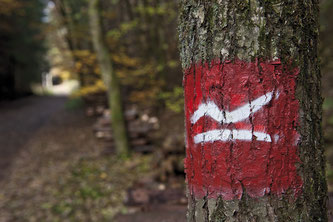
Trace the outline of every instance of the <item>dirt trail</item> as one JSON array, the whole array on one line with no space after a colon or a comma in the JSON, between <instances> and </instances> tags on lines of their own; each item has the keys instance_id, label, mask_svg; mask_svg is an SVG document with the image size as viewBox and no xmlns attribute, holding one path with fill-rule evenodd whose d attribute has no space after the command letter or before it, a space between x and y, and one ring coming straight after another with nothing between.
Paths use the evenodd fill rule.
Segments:
<instances>
[{"instance_id":1,"label":"dirt trail","mask_svg":"<svg viewBox=\"0 0 333 222\"><path fill-rule=\"evenodd\" d=\"M118 164L116 157L103 155L104 148L92 133L92 126L95 121L94 118L86 118L83 109L73 110L66 109L66 97L30 97L0 105L0 222L43 221L109 221L108 217L116 212L122 212L123 195L129 185L135 178L130 172L135 172L132 166L137 165L137 169L141 168L140 162L144 163L144 156L136 156L142 159L133 165L132 160ZM137 221L151 222L155 221L176 222L185 221L186 205L157 205L138 212L127 215L120 215L110 221L128 222Z\"/></svg>"},{"instance_id":2,"label":"dirt trail","mask_svg":"<svg viewBox=\"0 0 333 222\"><path fill-rule=\"evenodd\" d=\"M71 175L71 165L78 162L80 158L88 157L92 158L96 157L100 147L91 130L94 120L85 116L83 109L73 110L66 109L67 97L37 97L34 96L7 103L0 104L0 216L0 222L21 221L54 221L53 215L50 215L47 204L55 199L54 192L60 187L59 182L63 179L65 175Z\"/></svg>"},{"instance_id":3,"label":"dirt trail","mask_svg":"<svg viewBox=\"0 0 333 222\"><path fill-rule=\"evenodd\" d=\"M37 130L46 125L51 118L63 110L66 99L65 97L42 97L33 96L14 101L0 104L0 176L0 181L5 177L11 163L15 157L20 151L31 137L35 134Z\"/></svg>"}]
</instances>

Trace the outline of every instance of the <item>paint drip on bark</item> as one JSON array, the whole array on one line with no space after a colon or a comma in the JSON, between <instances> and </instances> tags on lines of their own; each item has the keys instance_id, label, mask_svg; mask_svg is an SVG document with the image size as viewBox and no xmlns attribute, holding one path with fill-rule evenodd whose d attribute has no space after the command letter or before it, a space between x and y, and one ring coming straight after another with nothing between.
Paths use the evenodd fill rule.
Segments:
<instances>
[{"instance_id":1,"label":"paint drip on bark","mask_svg":"<svg viewBox=\"0 0 333 222\"><path fill-rule=\"evenodd\" d=\"M300 162L297 152L297 144L300 136L297 132L299 105L295 95L296 78L299 72L297 68L283 65L280 61L254 62L246 62L237 60L232 62L227 61L223 62L215 61L208 63L194 65L185 71L184 83L185 91L187 156L185 160L185 168L188 186L191 194L199 198L206 196L213 198L220 196L225 200L241 199L242 195L246 194L253 198L258 198L270 193L279 196L288 191L292 191L296 195L300 194L303 182L297 171L296 164Z\"/></svg>"}]
</instances>

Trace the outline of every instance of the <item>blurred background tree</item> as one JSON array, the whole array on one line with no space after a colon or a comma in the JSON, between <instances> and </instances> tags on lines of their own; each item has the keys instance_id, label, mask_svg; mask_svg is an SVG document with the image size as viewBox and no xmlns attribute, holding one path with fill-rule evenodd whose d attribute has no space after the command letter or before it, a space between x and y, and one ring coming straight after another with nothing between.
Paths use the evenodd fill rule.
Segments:
<instances>
[{"instance_id":1,"label":"blurred background tree","mask_svg":"<svg viewBox=\"0 0 333 222\"><path fill-rule=\"evenodd\" d=\"M168 99L175 101L177 99L171 97L180 97L174 91L175 86L181 87L181 74L179 67L177 52L176 29L176 21L177 15L176 11L177 5L177 1L134 1L126 0L124 1L100 1L104 8L101 12L103 27L106 34L105 38L107 41L116 72L125 88L124 89L127 96L125 100L160 107L160 103ZM106 89L100 86L100 71L96 63L96 56L93 51L92 40L90 36L88 13L88 1L82 0L53 0L55 6L52 11L53 18L52 23L55 29L65 42L73 60L73 74L76 74L80 81L82 87L81 91L84 95L86 91L93 92L92 88L95 86L95 91L98 92ZM52 41L54 46L61 49L60 42L56 44ZM161 92L171 92L165 94ZM64 31L59 33L60 29Z\"/></svg>"},{"instance_id":2,"label":"blurred background tree","mask_svg":"<svg viewBox=\"0 0 333 222\"><path fill-rule=\"evenodd\" d=\"M324 100L323 108L324 112L323 120L324 138L326 146L328 165L327 173L328 178L329 190L331 193L333 190L333 141L332 137L333 133L333 37L333 27L332 23L333 19L333 1L329 0L321 0L321 8L320 21L321 25L320 34L320 53L322 73L322 85Z\"/></svg>"},{"instance_id":3,"label":"blurred background tree","mask_svg":"<svg viewBox=\"0 0 333 222\"><path fill-rule=\"evenodd\" d=\"M45 37L43 18L44 19L43 11L45 8L45 2L38 0L1 0L0 3L0 59L0 99L7 98L14 98L16 95L21 94L29 93L32 82L40 82L41 78L41 73L47 71L48 66L44 58L44 53L46 49L43 40Z\"/></svg>"},{"instance_id":4,"label":"blurred background tree","mask_svg":"<svg viewBox=\"0 0 333 222\"><path fill-rule=\"evenodd\" d=\"M134 105L151 116L156 116L160 119L168 119L154 136L155 145L174 146L175 143L181 145L172 149L181 154L177 161L182 159L183 151L183 126L182 121L183 101L182 74L178 57L177 30L177 1L130 0L120 1L108 1L102 0L99 15L101 19L103 34L115 73L120 80L123 102L126 109ZM48 43L50 47L49 56L53 68L57 67L58 75L62 73L70 73L71 78L75 78L79 80L81 87L73 96L83 97L86 103L99 104L106 103L105 92L107 88L102 80L101 70L98 64L89 25L89 0L52 0L49 6L50 11ZM161 136L166 137L172 137L174 141L171 145L160 140ZM172 165L182 166L180 161L177 165L174 159ZM175 131L169 131L170 127L174 127Z\"/></svg>"},{"instance_id":5,"label":"blurred background tree","mask_svg":"<svg viewBox=\"0 0 333 222\"><path fill-rule=\"evenodd\" d=\"M115 72L108 48L104 38L102 27L101 19L100 17L101 5L99 0L90 0L89 9L89 16L91 32L93 43L98 60L102 78L105 85L107 89L107 97L108 105L110 108L110 123L112 127L113 131L115 144L118 156L127 158L129 155L129 143L124 114L122 95L121 94L121 88L118 77Z\"/></svg>"}]
</instances>

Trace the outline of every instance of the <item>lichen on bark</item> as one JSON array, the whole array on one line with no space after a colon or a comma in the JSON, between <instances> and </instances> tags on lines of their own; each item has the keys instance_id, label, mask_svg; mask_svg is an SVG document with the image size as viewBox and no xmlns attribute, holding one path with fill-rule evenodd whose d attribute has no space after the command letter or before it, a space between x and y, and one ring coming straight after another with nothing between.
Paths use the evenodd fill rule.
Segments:
<instances>
[{"instance_id":1,"label":"lichen on bark","mask_svg":"<svg viewBox=\"0 0 333 222\"><path fill-rule=\"evenodd\" d=\"M182 66L185 71L194 64L212 61L218 59L222 61L234 61L238 59L244 61L271 61L279 59L288 68L298 67L299 71L296 88L296 97L300 103L298 132L301 136L298 145L298 150L301 162L297 167L304 184L302 194L294 200L287 191L282 197L270 195L255 199L245 195L239 200L226 201L221 198L216 200L204 199L197 199L189 194L190 199L188 217L188 221L327 221L327 191L325 177L325 162L321 126L321 107L322 101L319 62L317 50L318 42L318 28L319 0L250 0L246 1L240 0L214 0L210 1L198 0L185 0L180 2L179 33L180 51Z\"/></svg>"},{"instance_id":2,"label":"lichen on bark","mask_svg":"<svg viewBox=\"0 0 333 222\"><path fill-rule=\"evenodd\" d=\"M187 68L195 62L216 58L220 58L226 60L237 58L243 60L250 60L256 58L284 58L286 57L295 58L299 57L299 41L303 33L297 27L303 18L298 18L299 10L307 10L295 1L266 1L262 0L236 1L206 1L190 0L181 2L181 8L179 28L180 51L183 68Z\"/></svg>"}]
</instances>

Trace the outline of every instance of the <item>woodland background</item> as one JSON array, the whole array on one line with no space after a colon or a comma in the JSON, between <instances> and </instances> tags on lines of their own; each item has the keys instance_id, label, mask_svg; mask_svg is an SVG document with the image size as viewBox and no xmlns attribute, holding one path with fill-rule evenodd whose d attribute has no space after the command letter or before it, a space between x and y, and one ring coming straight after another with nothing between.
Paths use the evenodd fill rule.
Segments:
<instances>
[{"instance_id":1,"label":"woodland background","mask_svg":"<svg viewBox=\"0 0 333 222\"><path fill-rule=\"evenodd\" d=\"M116 73L120 81L132 152L130 157L122 159L115 157L113 139L106 99L105 87L93 47L88 12L88 0L0 0L0 156L0 184L3 188L0 192L0 221L109 221L116 218L120 221L133 221L133 217L148 221L155 221L159 216L170 221L184 221L186 204L183 169L184 147L184 126L182 76L178 53L177 30L177 0L101 0L100 16L104 35ZM333 0L321 0L320 54L321 58L324 118L323 125L327 160L327 173L329 192L333 191L333 15Z\"/></svg>"}]
</instances>

